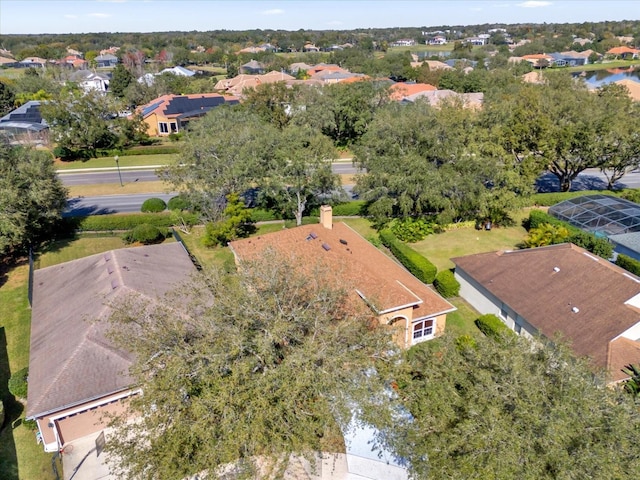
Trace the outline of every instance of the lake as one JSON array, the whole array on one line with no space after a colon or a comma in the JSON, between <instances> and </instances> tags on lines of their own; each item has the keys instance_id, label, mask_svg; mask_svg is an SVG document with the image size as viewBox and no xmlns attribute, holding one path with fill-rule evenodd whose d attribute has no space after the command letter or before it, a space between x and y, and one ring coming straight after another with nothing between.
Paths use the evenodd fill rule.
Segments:
<instances>
[{"instance_id":1,"label":"lake","mask_svg":"<svg viewBox=\"0 0 640 480\"><path fill-rule=\"evenodd\" d=\"M627 79L640 82L640 68L636 67L623 67L619 68L615 68L604 70L576 73L574 76L583 78L588 85L595 86L600 86L604 84L611 83L620 80Z\"/></svg>"}]
</instances>

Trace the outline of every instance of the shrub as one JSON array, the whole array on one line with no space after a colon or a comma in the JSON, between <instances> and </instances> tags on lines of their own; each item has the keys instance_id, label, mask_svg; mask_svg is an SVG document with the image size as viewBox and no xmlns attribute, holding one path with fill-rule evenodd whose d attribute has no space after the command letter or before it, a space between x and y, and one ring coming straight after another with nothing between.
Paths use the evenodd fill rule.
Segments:
<instances>
[{"instance_id":1,"label":"shrub","mask_svg":"<svg viewBox=\"0 0 640 480\"><path fill-rule=\"evenodd\" d=\"M636 203L640 203L640 189L626 189L620 192L620 196L625 199Z\"/></svg>"},{"instance_id":2,"label":"shrub","mask_svg":"<svg viewBox=\"0 0 640 480\"><path fill-rule=\"evenodd\" d=\"M139 242L145 245L154 244L162 242L168 234L162 231L156 226L148 224L140 224L135 227L124 235L123 240L127 243Z\"/></svg>"},{"instance_id":3,"label":"shrub","mask_svg":"<svg viewBox=\"0 0 640 480\"><path fill-rule=\"evenodd\" d=\"M76 158L77 156L76 152L66 147L62 146L56 146L53 150L53 155L58 158L59 158L64 161L65 160L72 160Z\"/></svg>"},{"instance_id":4,"label":"shrub","mask_svg":"<svg viewBox=\"0 0 640 480\"><path fill-rule=\"evenodd\" d=\"M334 216L366 216L366 202L360 200L351 201L337 204L332 206L332 211ZM319 207L315 207L309 211L309 216L318 217L319 215Z\"/></svg>"},{"instance_id":5,"label":"shrub","mask_svg":"<svg viewBox=\"0 0 640 480\"><path fill-rule=\"evenodd\" d=\"M597 237L593 234L583 231L567 222L562 221L545 212L538 210L532 210L529 215L528 222L528 228L530 232L541 227L545 224L549 224L555 227L565 227L569 234L565 241L573 243L603 258L608 259L612 256L613 250L613 246L609 243L607 239Z\"/></svg>"},{"instance_id":6,"label":"shrub","mask_svg":"<svg viewBox=\"0 0 640 480\"><path fill-rule=\"evenodd\" d=\"M437 224L433 221L422 218L415 218L407 217L405 218L393 220L390 225L391 230L398 239L405 242L413 243L422 240L427 236L436 232Z\"/></svg>"},{"instance_id":7,"label":"shrub","mask_svg":"<svg viewBox=\"0 0 640 480\"><path fill-rule=\"evenodd\" d=\"M566 242L569 236L569 232L566 227L559 225L554 225L547 223L543 223L535 228L531 228L527 237L524 241L524 245L528 248L532 248Z\"/></svg>"},{"instance_id":8,"label":"shrub","mask_svg":"<svg viewBox=\"0 0 640 480\"><path fill-rule=\"evenodd\" d=\"M141 212L146 213L158 213L166 210L167 206L166 202L159 198L154 197L148 199L144 201L141 207Z\"/></svg>"},{"instance_id":9,"label":"shrub","mask_svg":"<svg viewBox=\"0 0 640 480\"><path fill-rule=\"evenodd\" d=\"M471 336L467 334L460 336L456 338L456 346L459 351L462 351L473 348L476 348L477 344L476 339Z\"/></svg>"},{"instance_id":10,"label":"shrub","mask_svg":"<svg viewBox=\"0 0 640 480\"><path fill-rule=\"evenodd\" d=\"M8 388L11 394L18 398L23 399L27 399L27 392L28 388L27 384L28 374L28 367L26 367L14 373L10 378L8 384Z\"/></svg>"},{"instance_id":11,"label":"shrub","mask_svg":"<svg viewBox=\"0 0 640 480\"><path fill-rule=\"evenodd\" d=\"M434 286L436 289L443 297L448 298L455 297L459 295L460 285L456 278L455 279L454 273L449 270L444 270L437 273L434 282Z\"/></svg>"},{"instance_id":12,"label":"shrub","mask_svg":"<svg viewBox=\"0 0 640 480\"><path fill-rule=\"evenodd\" d=\"M617 258L615 263L620 267L636 275L640 276L640 262L630 257L623 254L618 254Z\"/></svg>"},{"instance_id":13,"label":"shrub","mask_svg":"<svg viewBox=\"0 0 640 480\"><path fill-rule=\"evenodd\" d=\"M489 337L496 339L501 339L507 336L512 336L516 335L513 331L506 326L496 315L490 314L485 314L476 319L475 323L482 333Z\"/></svg>"},{"instance_id":14,"label":"shrub","mask_svg":"<svg viewBox=\"0 0 640 480\"><path fill-rule=\"evenodd\" d=\"M379 233L380 239L385 246L390 249L393 254L410 272L424 283L431 284L435 280L437 269L429 260L408 246L400 242L393 234L390 230L386 229Z\"/></svg>"},{"instance_id":15,"label":"shrub","mask_svg":"<svg viewBox=\"0 0 640 480\"><path fill-rule=\"evenodd\" d=\"M151 146L147 147L137 147L130 149L120 150L104 150L99 152L99 157L114 157L115 155L122 156L152 155L161 154L176 154L180 153L180 148L177 146Z\"/></svg>"},{"instance_id":16,"label":"shrub","mask_svg":"<svg viewBox=\"0 0 640 480\"><path fill-rule=\"evenodd\" d=\"M179 210L181 211L190 209L190 205L188 201L182 196L178 195L173 197L168 201L167 206L168 210Z\"/></svg>"},{"instance_id":17,"label":"shrub","mask_svg":"<svg viewBox=\"0 0 640 480\"><path fill-rule=\"evenodd\" d=\"M258 208L252 208L251 211L251 222L260 222L267 221L278 220L281 218L277 214L271 211Z\"/></svg>"},{"instance_id":18,"label":"shrub","mask_svg":"<svg viewBox=\"0 0 640 480\"><path fill-rule=\"evenodd\" d=\"M216 222L207 224L205 228L205 235L203 239L204 246L213 247L219 245L226 245L231 241L237 238L246 237L256 229L251 220L251 210L245 206L244 200L236 193L231 193L226 196L227 203L223 214L226 219Z\"/></svg>"}]
</instances>

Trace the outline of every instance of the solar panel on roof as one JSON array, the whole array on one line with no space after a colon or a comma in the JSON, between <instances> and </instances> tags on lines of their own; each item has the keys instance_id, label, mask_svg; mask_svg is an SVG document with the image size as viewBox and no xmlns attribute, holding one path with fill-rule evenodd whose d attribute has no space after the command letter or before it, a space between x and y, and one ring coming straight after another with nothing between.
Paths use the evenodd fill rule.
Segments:
<instances>
[{"instance_id":1,"label":"solar panel on roof","mask_svg":"<svg viewBox=\"0 0 640 480\"><path fill-rule=\"evenodd\" d=\"M161 101L157 101L159 102L154 102L154 103L148 106L143 108L142 112L142 116L145 117L146 116L155 109L163 102Z\"/></svg>"}]
</instances>

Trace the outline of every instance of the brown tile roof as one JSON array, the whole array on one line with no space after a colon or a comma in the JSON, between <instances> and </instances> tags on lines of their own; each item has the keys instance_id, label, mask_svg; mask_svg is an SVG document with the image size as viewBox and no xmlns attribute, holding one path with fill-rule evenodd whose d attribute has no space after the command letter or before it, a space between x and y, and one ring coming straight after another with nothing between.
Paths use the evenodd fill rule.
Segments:
<instances>
[{"instance_id":1,"label":"brown tile roof","mask_svg":"<svg viewBox=\"0 0 640 480\"><path fill-rule=\"evenodd\" d=\"M506 252L493 252L453 258L456 268L465 272L501 301L507 305L545 336L551 338L558 333L570 343L576 355L590 357L595 365L602 368L608 368L609 345L612 340L640 321L640 314L636 309L624 304L640 293L640 280L607 261L591 254L582 248L568 243L546 247ZM572 311L573 307L578 308L577 314Z\"/></svg>"},{"instance_id":2,"label":"brown tile roof","mask_svg":"<svg viewBox=\"0 0 640 480\"><path fill-rule=\"evenodd\" d=\"M316 261L328 266L339 282L354 287L354 293L362 297L380 314L411 305L415 305L413 320L453 310L452 305L437 294L393 260L385 255L345 224L335 222L332 229L326 229L320 224L301 226L251 238L231 242L230 246L239 259L248 260L259 257L270 248L282 255L289 256L302 261L307 265L314 265ZM328 251L322 246L329 246Z\"/></svg>"},{"instance_id":3,"label":"brown tile roof","mask_svg":"<svg viewBox=\"0 0 640 480\"><path fill-rule=\"evenodd\" d=\"M131 354L114 347L105 335L108 325L104 320L111 312L106 304L133 292L153 300L165 294L178 282L183 281L194 271L194 266L180 243L114 250L34 271L34 289L32 315L27 416L36 416L104 396L131 387L131 380L126 372L132 360Z\"/></svg>"},{"instance_id":4,"label":"brown tile roof","mask_svg":"<svg viewBox=\"0 0 640 480\"><path fill-rule=\"evenodd\" d=\"M639 54L640 50L623 46L617 46L619 47L614 47L609 50L605 53L615 55L620 55L629 53L633 55Z\"/></svg>"},{"instance_id":5,"label":"brown tile roof","mask_svg":"<svg viewBox=\"0 0 640 480\"><path fill-rule=\"evenodd\" d=\"M610 381L617 382L630 377L621 370L631 364L640 364L640 342L623 337L620 337L610 342L608 356L608 366L610 373Z\"/></svg>"}]
</instances>

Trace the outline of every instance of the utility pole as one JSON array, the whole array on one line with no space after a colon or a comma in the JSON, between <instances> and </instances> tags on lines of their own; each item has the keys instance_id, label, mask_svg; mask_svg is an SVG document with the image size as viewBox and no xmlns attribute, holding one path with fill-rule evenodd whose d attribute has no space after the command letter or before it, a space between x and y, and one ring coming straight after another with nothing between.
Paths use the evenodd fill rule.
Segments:
<instances>
[{"instance_id":1,"label":"utility pole","mask_svg":"<svg viewBox=\"0 0 640 480\"><path fill-rule=\"evenodd\" d=\"M114 158L117 167L120 183L121 187L123 187L124 186L122 180L119 164L119 157L117 154Z\"/></svg>"}]
</instances>

